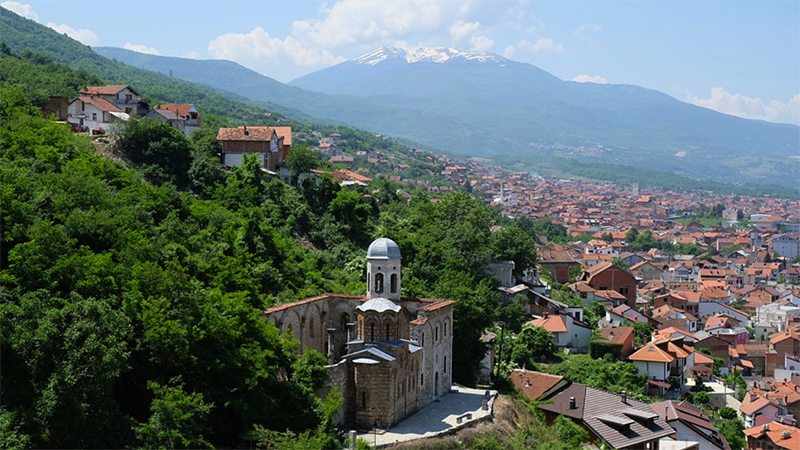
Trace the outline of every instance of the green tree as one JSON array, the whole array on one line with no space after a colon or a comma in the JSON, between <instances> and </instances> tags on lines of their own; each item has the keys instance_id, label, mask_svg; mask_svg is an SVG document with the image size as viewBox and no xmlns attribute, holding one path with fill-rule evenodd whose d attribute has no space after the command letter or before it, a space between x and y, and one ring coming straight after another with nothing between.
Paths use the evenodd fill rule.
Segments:
<instances>
[{"instance_id":1,"label":"green tree","mask_svg":"<svg viewBox=\"0 0 800 450\"><path fill-rule=\"evenodd\" d=\"M741 450L746 447L746 443L743 432L745 428L743 421L738 418L730 418L732 419L727 419L717 425L717 429L722 436L724 436L732 450Z\"/></svg>"},{"instance_id":2,"label":"green tree","mask_svg":"<svg viewBox=\"0 0 800 450\"><path fill-rule=\"evenodd\" d=\"M491 244L494 257L499 260L510 260L515 262L514 273L518 279L522 279L523 274L527 271L534 268L536 263L536 246L532 237L521 228L517 226L504 227L491 235Z\"/></svg>"},{"instance_id":3,"label":"green tree","mask_svg":"<svg viewBox=\"0 0 800 450\"><path fill-rule=\"evenodd\" d=\"M738 418L738 412L733 408L726 406L724 406L718 411L719 417L725 420L734 419Z\"/></svg>"},{"instance_id":4,"label":"green tree","mask_svg":"<svg viewBox=\"0 0 800 450\"><path fill-rule=\"evenodd\" d=\"M152 381L147 384L154 396L150 409L152 414L147 422L135 427L138 441L144 448L161 449L186 448L209 448L213 447L202 435L208 428L207 423L213 404L208 404L203 401L203 395L198 393L187 394L184 390L184 386L177 377L171 381L171 385L164 386Z\"/></svg>"},{"instance_id":5,"label":"green tree","mask_svg":"<svg viewBox=\"0 0 800 450\"><path fill-rule=\"evenodd\" d=\"M622 259L618 257L614 257L612 260L612 264L617 267L623 270L627 271L629 267L628 263Z\"/></svg>"},{"instance_id":6,"label":"green tree","mask_svg":"<svg viewBox=\"0 0 800 450\"><path fill-rule=\"evenodd\" d=\"M702 392L697 392L694 396L694 400L692 401L696 404L704 405L708 403L710 400L709 394L704 391L700 391Z\"/></svg>"},{"instance_id":7,"label":"green tree","mask_svg":"<svg viewBox=\"0 0 800 450\"><path fill-rule=\"evenodd\" d=\"M555 434L559 441L567 445L568 448L575 449L581 449L585 443L589 442L589 435L588 431L565 416L559 415L556 419L553 425Z\"/></svg>"},{"instance_id":8,"label":"green tree","mask_svg":"<svg viewBox=\"0 0 800 450\"><path fill-rule=\"evenodd\" d=\"M639 347L650 341L652 337L652 334L655 329L653 325L648 322L634 322L633 325L636 346Z\"/></svg>"},{"instance_id":9,"label":"green tree","mask_svg":"<svg viewBox=\"0 0 800 450\"><path fill-rule=\"evenodd\" d=\"M180 187L186 187L189 183L189 171L192 160L192 146L183 133L167 124L151 119L132 119L127 121L119 138L119 147L123 154L135 164L140 165L148 179L156 183L171 182Z\"/></svg>"},{"instance_id":10,"label":"green tree","mask_svg":"<svg viewBox=\"0 0 800 450\"><path fill-rule=\"evenodd\" d=\"M291 183L293 186L297 186L299 175L310 172L313 169L317 168L319 161L313 150L306 145L298 145L291 148L285 160L285 164L291 171Z\"/></svg>"},{"instance_id":11,"label":"green tree","mask_svg":"<svg viewBox=\"0 0 800 450\"><path fill-rule=\"evenodd\" d=\"M536 362L541 358L551 358L557 353L558 349L553 334L542 327L529 325L525 325L520 333L513 340L513 346L509 356L511 361L521 367L534 367Z\"/></svg>"},{"instance_id":12,"label":"green tree","mask_svg":"<svg viewBox=\"0 0 800 450\"><path fill-rule=\"evenodd\" d=\"M626 233L625 238L625 242L629 245L630 245L635 242L639 234L639 230L635 227L630 227Z\"/></svg>"}]
</instances>

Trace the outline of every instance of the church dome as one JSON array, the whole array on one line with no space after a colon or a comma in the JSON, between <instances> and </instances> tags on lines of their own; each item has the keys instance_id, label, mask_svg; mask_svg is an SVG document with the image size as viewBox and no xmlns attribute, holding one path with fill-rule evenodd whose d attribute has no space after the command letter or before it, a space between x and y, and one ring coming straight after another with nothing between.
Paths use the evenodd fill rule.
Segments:
<instances>
[{"instance_id":1,"label":"church dome","mask_svg":"<svg viewBox=\"0 0 800 450\"><path fill-rule=\"evenodd\" d=\"M380 313L388 310L392 310L394 312L399 312L401 307L388 299L379 297L380 298L374 298L369 300L356 308L361 311L374 311Z\"/></svg>"},{"instance_id":2,"label":"church dome","mask_svg":"<svg viewBox=\"0 0 800 450\"><path fill-rule=\"evenodd\" d=\"M368 249L367 254L367 259L402 259L399 247L393 240L386 238L381 238L372 242Z\"/></svg>"}]
</instances>

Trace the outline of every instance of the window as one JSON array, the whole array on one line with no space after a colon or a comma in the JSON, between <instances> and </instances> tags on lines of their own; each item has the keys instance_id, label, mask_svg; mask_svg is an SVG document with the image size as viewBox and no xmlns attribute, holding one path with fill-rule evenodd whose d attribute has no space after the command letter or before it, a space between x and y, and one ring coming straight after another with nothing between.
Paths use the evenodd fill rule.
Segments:
<instances>
[{"instance_id":1,"label":"window","mask_svg":"<svg viewBox=\"0 0 800 450\"><path fill-rule=\"evenodd\" d=\"M445 322L444 325L444 335L446 338L448 331L448 322Z\"/></svg>"},{"instance_id":2,"label":"window","mask_svg":"<svg viewBox=\"0 0 800 450\"><path fill-rule=\"evenodd\" d=\"M379 294L383 292L383 284L384 278L382 273L377 273L375 276L375 284L374 289L375 287L375 292Z\"/></svg>"},{"instance_id":3,"label":"window","mask_svg":"<svg viewBox=\"0 0 800 450\"><path fill-rule=\"evenodd\" d=\"M375 325L376 324L372 323L370 325L370 341L375 341Z\"/></svg>"},{"instance_id":4,"label":"window","mask_svg":"<svg viewBox=\"0 0 800 450\"><path fill-rule=\"evenodd\" d=\"M421 345L424 346L425 344L425 334L423 331L421 338Z\"/></svg>"},{"instance_id":5,"label":"window","mask_svg":"<svg viewBox=\"0 0 800 450\"><path fill-rule=\"evenodd\" d=\"M390 339L390 324L388 323L385 324L385 328L386 340L389 341Z\"/></svg>"},{"instance_id":6,"label":"window","mask_svg":"<svg viewBox=\"0 0 800 450\"><path fill-rule=\"evenodd\" d=\"M92 120L95 121L97 120L97 113L92 113Z\"/></svg>"},{"instance_id":7,"label":"window","mask_svg":"<svg viewBox=\"0 0 800 450\"><path fill-rule=\"evenodd\" d=\"M365 390L361 392L361 407L362 409L366 409L367 405L367 394Z\"/></svg>"},{"instance_id":8,"label":"window","mask_svg":"<svg viewBox=\"0 0 800 450\"><path fill-rule=\"evenodd\" d=\"M444 356L444 358L443 373L446 374L447 372L447 356Z\"/></svg>"},{"instance_id":9,"label":"window","mask_svg":"<svg viewBox=\"0 0 800 450\"><path fill-rule=\"evenodd\" d=\"M421 373L420 376L420 385L424 385L424 373Z\"/></svg>"},{"instance_id":10,"label":"window","mask_svg":"<svg viewBox=\"0 0 800 450\"><path fill-rule=\"evenodd\" d=\"M438 324L435 328L435 336L434 340L435 342L438 341L439 337L439 329Z\"/></svg>"},{"instance_id":11,"label":"window","mask_svg":"<svg viewBox=\"0 0 800 450\"><path fill-rule=\"evenodd\" d=\"M390 279L390 292L394 294L395 293L397 293L397 274L391 274Z\"/></svg>"},{"instance_id":12,"label":"window","mask_svg":"<svg viewBox=\"0 0 800 450\"><path fill-rule=\"evenodd\" d=\"M309 330L309 334L311 338L314 338L315 331L314 328L314 320L313 317L310 321Z\"/></svg>"}]
</instances>

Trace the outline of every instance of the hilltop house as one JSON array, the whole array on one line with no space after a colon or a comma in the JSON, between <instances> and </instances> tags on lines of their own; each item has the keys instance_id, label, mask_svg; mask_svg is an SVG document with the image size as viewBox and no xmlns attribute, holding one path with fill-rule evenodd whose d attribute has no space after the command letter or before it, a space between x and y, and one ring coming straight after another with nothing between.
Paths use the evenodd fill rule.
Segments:
<instances>
[{"instance_id":1,"label":"hilltop house","mask_svg":"<svg viewBox=\"0 0 800 450\"><path fill-rule=\"evenodd\" d=\"M639 375L647 374L650 384L659 390L658 395L663 396L665 387L670 386L670 378L676 378L679 385L683 385L689 373L689 368L694 366L694 350L685 344L683 337L673 337L665 335L659 335L629 356L629 360L635 364L639 370ZM659 384L651 382L656 380Z\"/></svg>"},{"instance_id":2,"label":"hilltop house","mask_svg":"<svg viewBox=\"0 0 800 450\"><path fill-rule=\"evenodd\" d=\"M255 127L241 126L236 128L220 128L217 137L222 146L223 164L227 166L241 166L244 155L255 155L264 169L274 172L282 165L291 145L291 127L267 127L259 126Z\"/></svg>"},{"instance_id":3,"label":"hilltop house","mask_svg":"<svg viewBox=\"0 0 800 450\"><path fill-rule=\"evenodd\" d=\"M187 137L191 137L192 134L202 126L202 119L193 104L167 104L165 105L158 105L144 116L146 118L152 118L166 123L183 132Z\"/></svg>"},{"instance_id":4,"label":"hilltop house","mask_svg":"<svg viewBox=\"0 0 800 450\"><path fill-rule=\"evenodd\" d=\"M558 347L574 349L574 351L584 353L588 351L589 343L591 336L591 328L587 325L570 315L564 314L556 314L552 315L546 315L540 318L529 321L528 324L542 327L553 334Z\"/></svg>"}]
</instances>

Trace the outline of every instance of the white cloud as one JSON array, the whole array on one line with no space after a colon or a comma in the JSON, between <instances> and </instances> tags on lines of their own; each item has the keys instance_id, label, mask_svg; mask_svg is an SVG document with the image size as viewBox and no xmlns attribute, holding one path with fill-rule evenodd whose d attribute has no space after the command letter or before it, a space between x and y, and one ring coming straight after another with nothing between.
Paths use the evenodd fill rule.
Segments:
<instances>
[{"instance_id":1,"label":"white cloud","mask_svg":"<svg viewBox=\"0 0 800 450\"><path fill-rule=\"evenodd\" d=\"M148 47L144 45L127 43L122 48L136 52L154 55L161 55L161 53L156 49L152 47Z\"/></svg>"},{"instance_id":2,"label":"white cloud","mask_svg":"<svg viewBox=\"0 0 800 450\"><path fill-rule=\"evenodd\" d=\"M459 21L450 26L449 31L451 37L456 44L468 39L470 37L481 31L481 26L479 22L467 22Z\"/></svg>"},{"instance_id":3,"label":"white cloud","mask_svg":"<svg viewBox=\"0 0 800 450\"><path fill-rule=\"evenodd\" d=\"M90 30L86 29L75 29L65 24L58 25L52 22L51 22L46 25L52 29L60 33L66 34L70 37L86 45L95 45L99 43L99 38L97 34Z\"/></svg>"},{"instance_id":4,"label":"white cloud","mask_svg":"<svg viewBox=\"0 0 800 450\"><path fill-rule=\"evenodd\" d=\"M586 35L588 31L594 32L598 32L602 31L602 27L600 25L592 24L585 24L580 26L573 31L573 35L577 37L583 38L587 38Z\"/></svg>"},{"instance_id":5,"label":"white cloud","mask_svg":"<svg viewBox=\"0 0 800 450\"><path fill-rule=\"evenodd\" d=\"M443 9L453 9L454 17L459 6L455 2L423 0L406 0L401 2L364 0L342 0L331 6L320 9L324 17L320 19L294 21L292 25L292 35L304 42L308 41L324 48L335 48L356 44L360 45L367 44L374 45L383 41L402 39L409 35L417 32L437 30L441 27L444 15Z\"/></svg>"},{"instance_id":6,"label":"white cloud","mask_svg":"<svg viewBox=\"0 0 800 450\"><path fill-rule=\"evenodd\" d=\"M450 36L455 47L461 47L466 44L469 50L482 51L488 52L492 50L494 46L494 41L484 34L480 22L468 22L458 21L449 28Z\"/></svg>"},{"instance_id":7,"label":"white cloud","mask_svg":"<svg viewBox=\"0 0 800 450\"><path fill-rule=\"evenodd\" d=\"M800 92L786 102L775 100L765 101L759 98L754 98L741 94L731 94L721 87L716 87L711 89L710 98L701 98L689 94L688 102L714 110L719 112L750 119L757 119L771 122L800 124Z\"/></svg>"},{"instance_id":8,"label":"white cloud","mask_svg":"<svg viewBox=\"0 0 800 450\"><path fill-rule=\"evenodd\" d=\"M209 43L208 52L214 58L226 59L238 62L256 70L269 71L270 75L288 80L299 73L304 73L311 69L316 69L326 67L343 61L346 59L332 55L328 50L320 50L303 46L294 36L289 36L283 40L271 37L262 27L258 27L246 34L231 33L219 36ZM288 67L287 62L294 64L296 68ZM276 72L281 70L285 71L281 74Z\"/></svg>"},{"instance_id":9,"label":"white cloud","mask_svg":"<svg viewBox=\"0 0 800 450\"><path fill-rule=\"evenodd\" d=\"M31 5L11 1L7 1L0 4L0 6L21 16L33 20L38 20L38 15L33 9Z\"/></svg>"},{"instance_id":10,"label":"white cloud","mask_svg":"<svg viewBox=\"0 0 800 450\"><path fill-rule=\"evenodd\" d=\"M586 74L582 74L573 78L572 81L583 83L588 83L605 84L609 83L607 79L601 76L591 76Z\"/></svg>"},{"instance_id":11,"label":"white cloud","mask_svg":"<svg viewBox=\"0 0 800 450\"><path fill-rule=\"evenodd\" d=\"M181 55L183 58L194 59L200 59L200 56L199 52L192 50L188 51L187 51Z\"/></svg>"},{"instance_id":12,"label":"white cloud","mask_svg":"<svg viewBox=\"0 0 800 450\"><path fill-rule=\"evenodd\" d=\"M494 46L494 41L486 36L483 35L479 36L474 36L469 40L470 46L470 50L488 52L492 50Z\"/></svg>"},{"instance_id":13,"label":"white cloud","mask_svg":"<svg viewBox=\"0 0 800 450\"><path fill-rule=\"evenodd\" d=\"M516 49L526 51L531 53L542 52L560 52L564 51L563 45L549 38L540 38L533 42L526 40L519 41L515 46Z\"/></svg>"}]
</instances>

